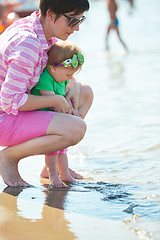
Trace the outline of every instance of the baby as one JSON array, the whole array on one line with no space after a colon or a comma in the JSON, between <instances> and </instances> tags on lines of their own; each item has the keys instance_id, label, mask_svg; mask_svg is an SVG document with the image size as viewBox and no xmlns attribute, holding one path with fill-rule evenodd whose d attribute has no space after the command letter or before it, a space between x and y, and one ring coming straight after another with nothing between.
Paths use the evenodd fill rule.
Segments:
<instances>
[{"instance_id":1,"label":"baby","mask_svg":"<svg viewBox=\"0 0 160 240\"><path fill-rule=\"evenodd\" d=\"M59 41L52 46L48 53L48 63L40 77L39 81L35 87L31 91L32 94L37 95L55 95L56 100L56 106L52 108L44 108L38 110L46 111L50 111L61 112L74 115L77 117L83 117L83 110L85 106L79 106L78 102L79 100L79 85L72 76L80 69L84 62L84 57L80 50L77 46L72 43ZM63 149L53 153L49 153L45 155L45 166L42 171L41 174L42 177L48 177L53 179L53 187L64 187L66 186L63 181L71 182L72 183L76 181L75 178L83 178L82 176L76 173L68 167L67 149ZM77 104L66 100L66 97L74 83L77 88ZM52 168L52 172L53 176L48 176L47 168L49 167Z\"/></svg>"}]
</instances>

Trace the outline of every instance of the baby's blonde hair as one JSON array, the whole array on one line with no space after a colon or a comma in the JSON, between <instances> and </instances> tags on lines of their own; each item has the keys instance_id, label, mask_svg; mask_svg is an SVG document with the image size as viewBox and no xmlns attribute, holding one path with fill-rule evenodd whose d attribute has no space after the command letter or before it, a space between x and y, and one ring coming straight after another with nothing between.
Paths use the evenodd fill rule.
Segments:
<instances>
[{"instance_id":1,"label":"baby's blonde hair","mask_svg":"<svg viewBox=\"0 0 160 240\"><path fill-rule=\"evenodd\" d=\"M52 46L48 53L48 61L47 65L55 65L64 61L67 59L72 59L73 55L77 55L79 51L80 53L81 51L76 45L71 42L67 41L58 41ZM81 65L78 61L78 65L77 67L78 69L81 68Z\"/></svg>"}]
</instances>

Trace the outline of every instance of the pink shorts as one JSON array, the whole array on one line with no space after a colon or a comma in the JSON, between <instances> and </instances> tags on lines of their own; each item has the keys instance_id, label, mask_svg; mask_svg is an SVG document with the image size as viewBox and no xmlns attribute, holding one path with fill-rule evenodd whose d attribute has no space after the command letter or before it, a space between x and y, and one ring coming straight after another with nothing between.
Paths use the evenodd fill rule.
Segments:
<instances>
[{"instance_id":1,"label":"pink shorts","mask_svg":"<svg viewBox=\"0 0 160 240\"><path fill-rule=\"evenodd\" d=\"M22 112L19 112L17 116L10 114L5 116L3 120L0 124L0 146L7 147L5 146L10 146L19 144L31 139L46 135L47 130L50 122L55 112L49 111L26 111ZM62 154L66 153L67 150L62 150L57 152L51 153L50 154L56 154L61 152Z\"/></svg>"}]
</instances>

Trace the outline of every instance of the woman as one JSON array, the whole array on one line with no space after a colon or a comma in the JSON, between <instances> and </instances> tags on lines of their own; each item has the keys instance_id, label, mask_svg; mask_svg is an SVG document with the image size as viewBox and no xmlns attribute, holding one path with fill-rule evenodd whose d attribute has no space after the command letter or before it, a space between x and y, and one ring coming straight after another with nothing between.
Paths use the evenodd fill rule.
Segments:
<instances>
[{"instance_id":1,"label":"woman","mask_svg":"<svg viewBox=\"0 0 160 240\"><path fill-rule=\"evenodd\" d=\"M29 184L22 179L18 171L18 164L21 159L29 156L49 153L60 150L78 143L84 136L86 130L86 126L83 120L79 118L65 113L70 113L70 107L64 109L62 100L60 107L54 96L35 96L30 94L30 90L35 86L39 79L39 77L47 63L47 53L51 46L57 41L56 38L65 40L75 31L79 31L79 24L85 20L83 13L89 9L88 0L40 0L40 12L35 12L29 16L16 22L9 27L5 31L0 37L1 46L0 53L0 142L0 146L8 146L0 152L0 173L5 183L10 186L29 186ZM83 105L84 102L88 102L86 114L92 104L93 96L92 89L88 86L80 86L80 92L78 95L78 89L76 84L68 94L67 99L72 101L75 108L78 108L77 104L79 99L79 103ZM41 108L56 106L57 103L60 112L52 112L32 111ZM52 168L49 169L50 176L52 176Z\"/></svg>"}]
</instances>

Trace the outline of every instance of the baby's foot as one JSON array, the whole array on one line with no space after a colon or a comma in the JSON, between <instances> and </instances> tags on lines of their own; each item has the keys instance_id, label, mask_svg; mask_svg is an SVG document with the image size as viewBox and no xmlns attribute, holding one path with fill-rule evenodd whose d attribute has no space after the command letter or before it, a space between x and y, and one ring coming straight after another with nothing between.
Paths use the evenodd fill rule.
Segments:
<instances>
[{"instance_id":1,"label":"baby's foot","mask_svg":"<svg viewBox=\"0 0 160 240\"><path fill-rule=\"evenodd\" d=\"M71 176L75 179L83 179L83 176L77 173L73 170L69 168L69 172Z\"/></svg>"},{"instance_id":2,"label":"baby's foot","mask_svg":"<svg viewBox=\"0 0 160 240\"><path fill-rule=\"evenodd\" d=\"M66 182L75 183L76 181L70 174L69 172L67 173L60 174L60 177L62 181Z\"/></svg>"},{"instance_id":3,"label":"baby's foot","mask_svg":"<svg viewBox=\"0 0 160 240\"><path fill-rule=\"evenodd\" d=\"M72 177L72 178L77 179L83 179L83 176L73 170L69 168L69 172ZM41 177L44 178L49 178L49 175L46 167L44 166L42 169L41 173L40 174Z\"/></svg>"},{"instance_id":4,"label":"baby's foot","mask_svg":"<svg viewBox=\"0 0 160 240\"><path fill-rule=\"evenodd\" d=\"M55 175L51 177L50 176L51 185L52 187L61 188L68 187L64 184L66 183L63 183L59 176L57 175L59 174Z\"/></svg>"},{"instance_id":5,"label":"baby's foot","mask_svg":"<svg viewBox=\"0 0 160 240\"><path fill-rule=\"evenodd\" d=\"M9 186L15 186L13 187L22 186L30 186L29 184L22 179L18 171L18 163L11 160L6 157L3 153L4 152L0 152L0 173L6 185L7 184Z\"/></svg>"}]
</instances>

